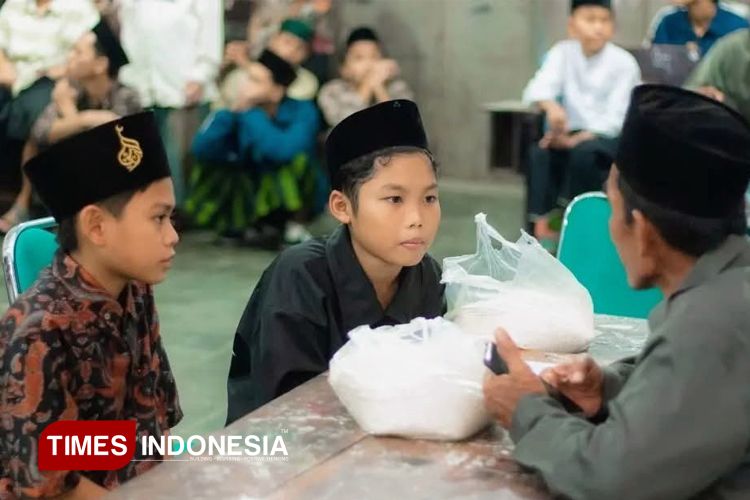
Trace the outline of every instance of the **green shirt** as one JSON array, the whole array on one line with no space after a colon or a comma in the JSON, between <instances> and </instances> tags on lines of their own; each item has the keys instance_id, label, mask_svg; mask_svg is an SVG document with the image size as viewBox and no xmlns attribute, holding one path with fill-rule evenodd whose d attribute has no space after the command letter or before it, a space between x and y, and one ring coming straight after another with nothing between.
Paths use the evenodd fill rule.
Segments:
<instances>
[{"instance_id":1,"label":"green shirt","mask_svg":"<svg viewBox=\"0 0 750 500\"><path fill-rule=\"evenodd\" d=\"M685 84L686 88L694 90L704 86L714 86L725 94L725 102L739 111L744 116L750 120L750 30L744 29L728 35L715 44L712 49L695 69Z\"/></svg>"},{"instance_id":2,"label":"green shirt","mask_svg":"<svg viewBox=\"0 0 750 500\"><path fill-rule=\"evenodd\" d=\"M534 395L523 398L515 413L510 434L516 444L515 457L521 465L539 472L553 493L576 500L746 500L750 497L750 244L743 237L732 236L719 248L701 257L682 287L653 311L649 319L650 337L642 352L637 356L605 369L605 389L606 419L597 424L565 412L560 403L549 397Z\"/></svg>"}]
</instances>

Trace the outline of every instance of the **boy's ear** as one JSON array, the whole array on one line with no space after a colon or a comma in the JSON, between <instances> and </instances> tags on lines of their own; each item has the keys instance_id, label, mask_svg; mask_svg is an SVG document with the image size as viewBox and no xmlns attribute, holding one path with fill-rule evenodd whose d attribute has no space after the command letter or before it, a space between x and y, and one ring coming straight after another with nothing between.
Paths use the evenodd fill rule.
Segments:
<instances>
[{"instance_id":1,"label":"boy's ear","mask_svg":"<svg viewBox=\"0 0 750 500\"><path fill-rule=\"evenodd\" d=\"M77 229L80 235L85 238L97 247L103 247L106 243L106 229L105 225L108 214L105 213L104 209L96 205L88 205L82 209L78 216Z\"/></svg>"},{"instance_id":2,"label":"boy's ear","mask_svg":"<svg viewBox=\"0 0 750 500\"><path fill-rule=\"evenodd\" d=\"M347 196L340 191L334 189L329 196L329 211L333 217L343 224L348 224L351 222L353 213L353 208L351 203Z\"/></svg>"}]
</instances>

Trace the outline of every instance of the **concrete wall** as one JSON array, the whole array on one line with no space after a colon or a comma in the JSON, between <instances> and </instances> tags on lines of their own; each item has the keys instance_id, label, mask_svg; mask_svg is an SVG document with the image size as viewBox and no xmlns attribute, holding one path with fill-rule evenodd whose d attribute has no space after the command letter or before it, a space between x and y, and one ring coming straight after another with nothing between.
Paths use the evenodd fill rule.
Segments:
<instances>
[{"instance_id":1,"label":"concrete wall","mask_svg":"<svg viewBox=\"0 0 750 500\"><path fill-rule=\"evenodd\" d=\"M375 27L385 41L386 50L401 63L404 76L414 88L433 144L445 174L452 177L483 178L489 174L489 118L480 106L484 102L519 98L523 88L535 70L539 59L551 45L565 36L565 26L570 0L340 0L338 4L341 36L345 37L351 28L364 24ZM642 41L650 20L659 8L668 4L669 0L615 0L618 30L615 42L624 45L637 45Z\"/></svg>"}]
</instances>

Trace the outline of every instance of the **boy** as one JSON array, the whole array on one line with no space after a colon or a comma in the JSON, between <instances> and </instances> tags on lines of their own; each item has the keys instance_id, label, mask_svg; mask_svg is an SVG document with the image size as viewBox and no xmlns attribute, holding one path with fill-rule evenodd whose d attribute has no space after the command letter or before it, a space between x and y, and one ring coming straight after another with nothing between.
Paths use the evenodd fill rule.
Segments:
<instances>
[{"instance_id":1,"label":"boy","mask_svg":"<svg viewBox=\"0 0 750 500\"><path fill-rule=\"evenodd\" d=\"M319 84L317 77L310 71L301 65L309 58L313 33L313 28L307 23L299 19L287 19L281 25L279 32L269 40L267 48L292 65L297 73L296 78L287 90L287 96L300 100L313 100L318 92ZM240 89L248 79L247 70L252 63L249 57L249 47L247 42L229 42L226 51L226 59L239 67L227 75L222 83L221 96L225 104L234 102Z\"/></svg>"},{"instance_id":2,"label":"boy","mask_svg":"<svg viewBox=\"0 0 750 500\"><path fill-rule=\"evenodd\" d=\"M193 152L198 163L193 178L193 195L185 206L200 225L212 227L220 236L235 235L246 245L275 250L283 241L293 244L309 238L307 231L293 217L303 218L303 210L314 205L315 193L323 174L314 162L317 136L320 126L319 114L313 102L290 99L286 95L286 89L297 76L292 66L269 49L247 68L250 79L242 90L234 109L219 110L210 117L194 139Z\"/></svg>"},{"instance_id":3,"label":"boy","mask_svg":"<svg viewBox=\"0 0 750 500\"><path fill-rule=\"evenodd\" d=\"M413 99L413 93L406 82L399 77L400 69L396 61L384 58L383 51L379 38L371 28L361 27L351 31L346 44L346 52L341 70L342 78L333 80L325 84L321 89L318 102L326 121L330 126L334 126L350 115L371 105L397 99Z\"/></svg>"},{"instance_id":4,"label":"boy","mask_svg":"<svg viewBox=\"0 0 750 500\"><path fill-rule=\"evenodd\" d=\"M525 102L537 104L546 114L549 129L537 147L533 147L530 153L530 169L528 177L530 219L535 223L535 235L546 245L555 243L544 239L554 238L547 226L547 214L557 207L558 198L566 203L583 192L600 189L612 160L632 89L640 82L640 70L633 56L610 42L614 31L613 15L608 0L573 0L569 28L575 39L559 42L549 52L542 66L526 88L523 98Z\"/></svg>"},{"instance_id":5,"label":"boy","mask_svg":"<svg viewBox=\"0 0 750 500\"><path fill-rule=\"evenodd\" d=\"M101 498L107 491L153 467L162 456L142 456L136 447L135 461L117 471L38 471L36 451L39 439L46 426L58 420L135 420L137 436L153 436L158 440L182 419L175 383L160 336L152 286L164 280L179 239L169 220L175 201L168 163L152 113L142 113L111 122L60 142L33 159L25 169L40 196L59 223L58 240L60 247L52 265L41 272L38 281L15 301L0 323L0 498Z\"/></svg>"},{"instance_id":6,"label":"boy","mask_svg":"<svg viewBox=\"0 0 750 500\"><path fill-rule=\"evenodd\" d=\"M515 443L515 459L524 467L539 472L554 498L652 500L744 500L750 497L750 300L750 244L745 235L744 192L750 178L750 125L735 111L698 94L672 87L649 85L636 88L606 189L612 212L608 230L625 269L630 286L636 289L660 288L665 298L649 315L650 337L640 353L603 369L589 357L553 368L541 376L580 408L579 415L568 414L557 400L550 398L540 380L528 369L507 334L498 331L499 353L510 368L509 375L486 378L484 389L487 409L499 419Z\"/></svg>"},{"instance_id":7,"label":"boy","mask_svg":"<svg viewBox=\"0 0 750 500\"><path fill-rule=\"evenodd\" d=\"M437 196L436 171L416 104L402 100L383 103L353 115L334 128L326 143L328 168L332 189L329 199L329 211L342 224L328 239L317 239L285 250L264 273L249 301L236 332L228 384L228 424L327 370L331 357L347 340L347 333L359 325L379 326L406 323L417 317L437 318L445 311L440 266L426 253L434 239L440 222L440 207Z\"/></svg>"},{"instance_id":8,"label":"boy","mask_svg":"<svg viewBox=\"0 0 750 500\"><path fill-rule=\"evenodd\" d=\"M121 67L127 64L127 58L117 38L105 21L101 21L93 30L85 34L78 40L69 54L65 78L58 80L52 95L53 102L44 110L33 126L30 138L26 146L24 164L40 150L71 135L126 115L133 114L141 110L140 102L136 91L118 83L117 76ZM28 219L32 190L28 179L24 174L22 188L11 209L0 221L0 233L6 233L16 224Z\"/></svg>"},{"instance_id":9,"label":"boy","mask_svg":"<svg viewBox=\"0 0 750 500\"><path fill-rule=\"evenodd\" d=\"M723 37L736 30L748 27L748 22L746 18L726 8L716 0L682 0L683 7L665 16L660 22L655 32L653 39L654 44L686 45L698 51L702 56L707 54L716 42Z\"/></svg>"}]
</instances>

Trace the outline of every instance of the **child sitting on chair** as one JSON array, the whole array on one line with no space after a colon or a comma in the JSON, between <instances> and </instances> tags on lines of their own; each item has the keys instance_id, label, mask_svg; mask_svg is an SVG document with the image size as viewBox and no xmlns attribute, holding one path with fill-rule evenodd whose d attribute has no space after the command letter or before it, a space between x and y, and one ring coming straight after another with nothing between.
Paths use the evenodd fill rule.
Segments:
<instances>
[{"instance_id":1,"label":"child sitting on chair","mask_svg":"<svg viewBox=\"0 0 750 500\"><path fill-rule=\"evenodd\" d=\"M329 238L310 241L286 250L266 270L250 298L235 335L228 385L228 423L235 420L327 370L330 359L347 340L347 333L359 325L379 326L406 323L418 317L435 318L445 311L440 266L427 253L435 237L440 221L436 169L417 107L413 102L402 100L383 103L354 114L333 129L326 142L328 170L332 188L329 200L329 211L342 224Z\"/></svg>"},{"instance_id":2,"label":"child sitting on chair","mask_svg":"<svg viewBox=\"0 0 750 500\"><path fill-rule=\"evenodd\" d=\"M59 224L59 249L51 266L42 271L37 282L14 302L0 323L0 418L2 429L0 457L0 497L17 498L100 498L112 489L155 466L163 456L143 456L140 446L130 464L118 471L38 471L39 439L47 426L60 420L135 420L137 436L162 438L182 419L174 378L161 339L152 286L164 280L179 240L170 220L175 201L169 167L153 113L142 113L113 121L55 144L28 163L25 168L31 182Z\"/></svg>"},{"instance_id":3,"label":"child sitting on chair","mask_svg":"<svg viewBox=\"0 0 750 500\"><path fill-rule=\"evenodd\" d=\"M617 141L627 108L631 91L640 81L640 70L633 56L610 42L614 32L614 22L609 0L572 0L572 9L568 29L576 39L559 42L550 50L542 66L525 89L523 98L525 102L536 104L546 114L548 129L538 146L531 148L528 179L530 219L535 223L535 234L545 246L554 245L554 235L549 229L546 216L561 203L565 204L583 192L600 189L607 176L617 145Z\"/></svg>"}]
</instances>

